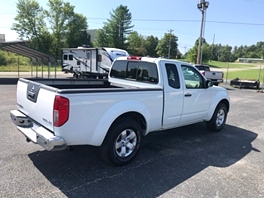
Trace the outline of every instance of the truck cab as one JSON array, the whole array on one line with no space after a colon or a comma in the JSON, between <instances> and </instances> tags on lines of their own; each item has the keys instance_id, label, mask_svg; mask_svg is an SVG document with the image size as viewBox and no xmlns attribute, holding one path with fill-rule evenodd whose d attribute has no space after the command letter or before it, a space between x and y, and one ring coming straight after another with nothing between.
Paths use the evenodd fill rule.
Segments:
<instances>
[{"instance_id":1,"label":"truck cab","mask_svg":"<svg viewBox=\"0 0 264 198\"><path fill-rule=\"evenodd\" d=\"M167 129L210 119L213 112L210 106L216 102L211 100L219 100L219 98L214 98L213 95L215 90L222 90L223 88L212 87L212 81L208 80L191 64L183 62L158 58L139 57L118 58L113 64L109 74L109 82L115 85L131 87L150 88L161 88L163 91L163 108L162 129ZM210 109L211 113L207 114Z\"/></svg>"}]
</instances>

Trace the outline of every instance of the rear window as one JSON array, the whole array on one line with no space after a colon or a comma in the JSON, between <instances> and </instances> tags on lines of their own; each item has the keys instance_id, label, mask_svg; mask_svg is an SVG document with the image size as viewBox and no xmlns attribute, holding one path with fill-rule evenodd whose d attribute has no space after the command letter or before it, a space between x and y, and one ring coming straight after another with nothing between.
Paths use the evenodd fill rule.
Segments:
<instances>
[{"instance_id":1,"label":"rear window","mask_svg":"<svg viewBox=\"0 0 264 198\"><path fill-rule=\"evenodd\" d=\"M157 84L158 82L158 76L157 67L155 63L146 62L142 61L133 61L121 60L117 60L119 61L115 61L110 73L110 77L115 78L125 79L129 80L138 81L146 83L152 83Z\"/></svg>"},{"instance_id":2,"label":"rear window","mask_svg":"<svg viewBox=\"0 0 264 198\"><path fill-rule=\"evenodd\" d=\"M195 67L199 70L210 71L210 70L209 66L201 65L195 65Z\"/></svg>"}]
</instances>

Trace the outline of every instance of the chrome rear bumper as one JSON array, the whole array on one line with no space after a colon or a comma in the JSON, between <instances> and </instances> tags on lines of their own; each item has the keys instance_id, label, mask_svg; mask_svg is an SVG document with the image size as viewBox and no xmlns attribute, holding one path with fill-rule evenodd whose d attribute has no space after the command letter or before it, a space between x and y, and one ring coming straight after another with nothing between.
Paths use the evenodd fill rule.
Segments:
<instances>
[{"instance_id":1,"label":"chrome rear bumper","mask_svg":"<svg viewBox=\"0 0 264 198\"><path fill-rule=\"evenodd\" d=\"M51 132L45 128L39 125L30 119L25 115L19 111L17 110L11 110L10 113L11 119L21 133L26 136L27 140L33 141L32 142L40 145L48 151L63 150L67 148L67 145L63 138L56 136Z\"/></svg>"}]
</instances>

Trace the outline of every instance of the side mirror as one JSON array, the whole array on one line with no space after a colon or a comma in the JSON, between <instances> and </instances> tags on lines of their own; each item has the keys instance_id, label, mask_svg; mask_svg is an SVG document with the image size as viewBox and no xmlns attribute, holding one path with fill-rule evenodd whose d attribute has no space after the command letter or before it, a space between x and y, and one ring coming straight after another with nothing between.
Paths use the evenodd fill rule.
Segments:
<instances>
[{"instance_id":1,"label":"side mirror","mask_svg":"<svg viewBox=\"0 0 264 198\"><path fill-rule=\"evenodd\" d=\"M206 80L206 88L208 88L213 86L213 82L210 80Z\"/></svg>"}]
</instances>

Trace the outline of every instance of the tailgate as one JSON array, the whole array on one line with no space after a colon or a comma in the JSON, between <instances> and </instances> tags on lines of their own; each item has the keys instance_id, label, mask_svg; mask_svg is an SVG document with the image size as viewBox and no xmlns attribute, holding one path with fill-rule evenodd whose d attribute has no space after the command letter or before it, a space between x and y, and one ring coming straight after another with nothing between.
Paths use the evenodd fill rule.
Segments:
<instances>
[{"instance_id":1,"label":"tailgate","mask_svg":"<svg viewBox=\"0 0 264 198\"><path fill-rule=\"evenodd\" d=\"M31 81L23 79L19 79L17 86L17 106L18 110L25 114L29 117L37 122L46 128L52 131L53 131L53 110L54 100L56 93L54 88L46 86L46 85Z\"/></svg>"},{"instance_id":2,"label":"tailgate","mask_svg":"<svg viewBox=\"0 0 264 198\"><path fill-rule=\"evenodd\" d=\"M211 71L206 71L206 76L205 74L206 78L211 79L222 79L223 77L223 73L221 72L215 71L217 72Z\"/></svg>"}]
</instances>

